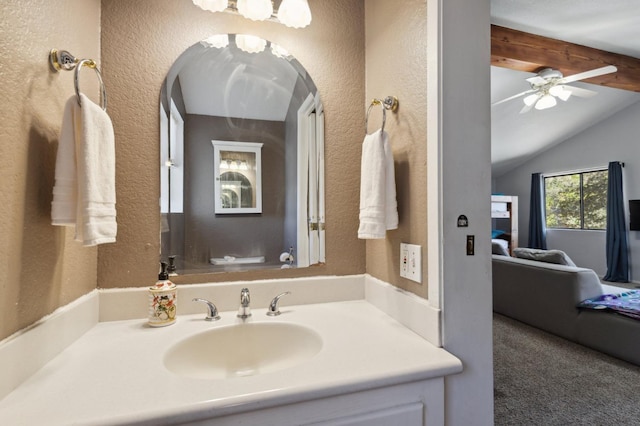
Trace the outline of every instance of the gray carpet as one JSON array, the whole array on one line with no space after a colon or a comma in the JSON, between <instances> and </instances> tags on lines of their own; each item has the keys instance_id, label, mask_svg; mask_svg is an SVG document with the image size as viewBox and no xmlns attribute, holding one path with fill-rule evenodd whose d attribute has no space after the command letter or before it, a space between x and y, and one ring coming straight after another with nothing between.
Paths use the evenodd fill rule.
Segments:
<instances>
[{"instance_id":1,"label":"gray carpet","mask_svg":"<svg viewBox=\"0 0 640 426\"><path fill-rule=\"evenodd\" d=\"M495 425L640 425L640 367L589 349L498 314L494 314L494 373Z\"/></svg>"}]
</instances>

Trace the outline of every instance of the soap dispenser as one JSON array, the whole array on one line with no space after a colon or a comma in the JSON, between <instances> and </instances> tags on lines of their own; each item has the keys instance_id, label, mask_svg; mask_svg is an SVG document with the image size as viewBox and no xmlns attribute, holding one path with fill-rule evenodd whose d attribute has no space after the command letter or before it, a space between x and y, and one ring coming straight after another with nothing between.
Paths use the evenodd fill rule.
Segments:
<instances>
[{"instance_id":1,"label":"soap dispenser","mask_svg":"<svg viewBox=\"0 0 640 426\"><path fill-rule=\"evenodd\" d=\"M168 257L168 266L167 270L169 278L170 277L179 275L177 273L177 268L175 264L176 255L172 255Z\"/></svg>"},{"instance_id":2,"label":"soap dispenser","mask_svg":"<svg viewBox=\"0 0 640 426\"><path fill-rule=\"evenodd\" d=\"M148 324L153 327L160 327L169 325L175 323L176 319L177 301L177 286L169 280L166 262L161 262L161 270L159 274L158 280L154 286L149 288L149 303Z\"/></svg>"}]
</instances>

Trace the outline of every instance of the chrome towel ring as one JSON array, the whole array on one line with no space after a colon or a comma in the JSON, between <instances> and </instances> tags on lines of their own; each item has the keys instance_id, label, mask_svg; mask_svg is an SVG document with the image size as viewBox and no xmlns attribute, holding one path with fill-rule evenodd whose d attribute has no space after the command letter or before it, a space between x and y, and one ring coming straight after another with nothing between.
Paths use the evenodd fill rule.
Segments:
<instances>
[{"instance_id":1,"label":"chrome towel ring","mask_svg":"<svg viewBox=\"0 0 640 426\"><path fill-rule=\"evenodd\" d=\"M92 68L96 73L100 84L101 98L101 108L106 111L107 105L107 96L105 87L99 70L96 63L93 59L78 59L72 55L67 51L59 51L56 49L51 49L49 58L52 69L56 72L60 70L70 71L75 69L74 76L74 86L78 104L81 105L80 89L79 84L79 71L84 67Z\"/></svg>"},{"instance_id":2,"label":"chrome towel ring","mask_svg":"<svg viewBox=\"0 0 640 426\"><path fill-rule=\"evenodd\" d=\"M384 131L386 120L386 111L390 109L393 113L397 110L398 106L398 99L394 96L388 96L382 100L375 98L372 100L367 110L365 122L365 134L368 134L368 121L371 110L374 106L378 105L382 106L383 118L382 124L381 131Z\"/></svg>"}]
</instances>

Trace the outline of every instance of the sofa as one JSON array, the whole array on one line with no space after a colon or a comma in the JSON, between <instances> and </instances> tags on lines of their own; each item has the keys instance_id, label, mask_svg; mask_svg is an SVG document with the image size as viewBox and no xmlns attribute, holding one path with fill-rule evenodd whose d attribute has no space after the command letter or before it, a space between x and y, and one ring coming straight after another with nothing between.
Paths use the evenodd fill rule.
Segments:
<instances>
[{"instance_id":1,"label":"sofa","mask_svg":"<svg viewBox=\"0 0 640 426\"><path fill-rule=\"evenodd\" d=\"M492 255L493 289L493 311L591 348L640 366L640 321L608 310L596 310L580 309L576 306L586 299L595 298L603 294L614 294L628 291L628 289L601 284L598 276L591 269L499 255Z\"/></svg>"}]
</instances>

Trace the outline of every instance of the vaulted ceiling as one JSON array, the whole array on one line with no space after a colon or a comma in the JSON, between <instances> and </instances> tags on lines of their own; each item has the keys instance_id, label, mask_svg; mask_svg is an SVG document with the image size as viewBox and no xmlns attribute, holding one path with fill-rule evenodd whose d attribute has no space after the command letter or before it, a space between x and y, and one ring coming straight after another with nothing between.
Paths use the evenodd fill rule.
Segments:
<instances>
[{"instance_id":1,"label":"vaulted ceiling","mask_svg":"<svg viewBox=\"0 0 640 426\"><path fill-rule=\"evenodd\" d=\"M492 58L491 83L492 103L530 89L527 79L543 68L556 68L566 76L612 64L618 66L618 72L571 84L576 87L589 88L598 92L597 96L587 99L572 97L566 102L559 102L556 107L541 111L533 110L521 115L522 97L492 107L492 170L495 177L505 173L545 150L567 139L640 100L640 23L637 0L612 0L605 2L594 0L565 0L561 2L549 0L492 0Z\"/></svg>"}]
</instances>

